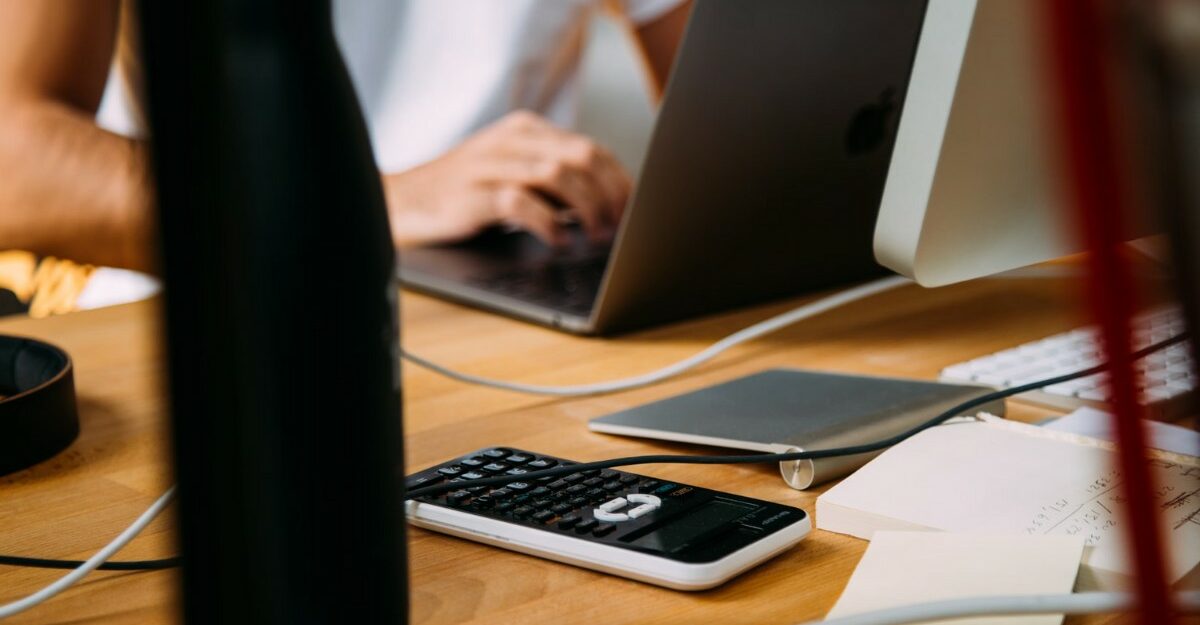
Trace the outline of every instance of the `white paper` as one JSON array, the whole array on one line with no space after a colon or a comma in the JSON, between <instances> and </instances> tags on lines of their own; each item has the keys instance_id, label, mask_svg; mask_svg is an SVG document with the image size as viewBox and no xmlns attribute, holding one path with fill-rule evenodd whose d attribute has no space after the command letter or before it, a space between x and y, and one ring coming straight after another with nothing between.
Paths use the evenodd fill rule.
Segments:
<instances>
[{"instance_id":1,"label":"white paper","mask_svg":"<svg viewBox=\"0 0 1200 625\"><path fill-rule=\"evenodd\" d=\"M818 527L870 539L874 529L926 529L955 532L980 532L1081 536L1086 542L1084 561L1089 568L1085 588L1120 587L1133 570L1126 557L1121 471L1116 468L1115 455L1110 449L1063 441L1074 436L1016 423L998 424L970 422L934 427L892 448L819 497L816 518ZM1200 466L1155 459L1149 461L1157 487L1154 495L1169 549L1168 578L1173 583L1200 564Z\"/></svg>"},{"instance_id":2,"label":"white paper","mask_svg":"<svg viewBox=\"0 0 1200 625\"><path fill-rule=\"evenodd\" d=\"M1050 422L1043 426L1047 429L1068 432L1110 441L1116 441L1111 422L1112 414L1089 407L1082 407L1067 415ZM1200 432L1170 424L1146 420L1146 424L1149 447L1195 457L1200 456Z\"/></svg>"},{"instance_id":3,"label":"white paper","mask_svg":"<svg viewBox=\"0 0 1200 625\"><path fill-rule=\"evenodd\" d=\"M1083 539L1079 536L1050 535L1028 536L1005 534L954 534L935 532L897 532L881 531L876 534L838 601L826 618L832 618L924 602L980 596L1059 594L1072 592L1083 548ZM958 619L939 622L976 625L1059 625L1062 621L1062 615Z\"/></svg>"}]
</instances>

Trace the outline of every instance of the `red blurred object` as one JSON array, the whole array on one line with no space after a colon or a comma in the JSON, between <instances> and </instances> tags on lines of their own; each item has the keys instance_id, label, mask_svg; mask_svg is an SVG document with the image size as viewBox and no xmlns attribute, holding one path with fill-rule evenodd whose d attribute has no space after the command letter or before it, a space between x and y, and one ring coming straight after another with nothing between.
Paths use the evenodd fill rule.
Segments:
<instances>
[{"instance_id":1,"label":"red blurred object","mask_svg":"<svg viewBox=\"0 0 1200 625\"><path fill-rule=\"evenodd\" d=\"M1125 165L1115 101L1112 34L1107 29L1119 3L1102 0L1047 0L1044 5L1045 21L1053 55L1053 76L1057 94L1069 192L1088 249L1088 292L1094 316L1099 323L1110 372L1119 463L1126 500L1126 524L1135 567L1140 621L1148 625L1167 625L1173 621L1163 558L1163 538L1155 516L1152 475L1145 460L1146 439L1131 358L1130 320L1134 312L1134 284L1120 248L1125 238L1122 234L1133 179Z\"/></svg>"}]
</instances>

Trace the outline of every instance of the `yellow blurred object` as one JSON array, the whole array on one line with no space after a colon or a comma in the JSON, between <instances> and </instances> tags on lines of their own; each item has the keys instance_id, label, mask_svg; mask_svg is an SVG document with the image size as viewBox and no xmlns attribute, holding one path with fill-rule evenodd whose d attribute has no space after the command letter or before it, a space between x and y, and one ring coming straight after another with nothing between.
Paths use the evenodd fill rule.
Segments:
<instances>
[{"instance_id":1,"label":"yellow blurred object","mask_svg":"<svg viewBox=\"0 0 1200 625\"><path fill-rule=\"evenodd\" d=\"M65 260L49 257L39 260L32 253L20 251L0 251L0 289L6 289L12 292L20 302L28 306L28 316L39 318L74 311L79 297L95 269L92 265L81 265Z\"/></svg>"}]
</instances>

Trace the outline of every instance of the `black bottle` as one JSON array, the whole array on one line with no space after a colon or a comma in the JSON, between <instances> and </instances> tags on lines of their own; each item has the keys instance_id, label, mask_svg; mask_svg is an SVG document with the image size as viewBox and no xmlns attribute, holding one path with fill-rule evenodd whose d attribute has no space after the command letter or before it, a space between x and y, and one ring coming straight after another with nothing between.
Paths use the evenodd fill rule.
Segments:
<instances>
[{"instance_id":1,"label":"black bottle","mask_svg":"<svg viewBox=\"0 0 1200 625\"><path fill-rule=\"evenodd\" d=\"M184 613L189 624L401 623L406 620L405 556L403 534L400 405L393 251L380 181L357 100L334 40L328 0L166 2L149 0L138 6L159 212L175 465L179 487Z\"/></svg>"}]
</instances>

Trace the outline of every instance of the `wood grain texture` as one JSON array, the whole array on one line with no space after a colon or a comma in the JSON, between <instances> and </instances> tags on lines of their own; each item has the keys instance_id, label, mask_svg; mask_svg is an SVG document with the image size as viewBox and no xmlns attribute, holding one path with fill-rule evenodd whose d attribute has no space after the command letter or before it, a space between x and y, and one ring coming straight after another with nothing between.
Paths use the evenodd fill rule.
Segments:
<instances>
[{"instance_id":1,"label":"wood grain texture","mask_svg":"<svg viewBox=\"0 0 1200 625\"><path fill-rule=\"evenodd\" d=\"M932 379L946 365L1081 325L1074 292L1067 281L1055 279L985 280L931 291L909 286L832 312L737 349L679 379L649 388L600 397L549 399L462 385L408 365L404 372L407 465L415 470L488 445L510 445L584 461L631 454L713 450L594 434L585 429L590 418L776 366ZM84 433L67 452L35 468L0 479L0 553L81 559L90 555L141 513L170 482L156 303L150 302L42 320L4 320L0 332L39 337L60 344L75 357ZM414 529L411 533L411 620L417 624L530 622L679 623L794 623L823 616L836 600L867 543L818 530L796 548L717 589L697 594L671 591ZM725 335L813 297L772 304L609 339L574 337L406 292L402 299L405 347L441 363L478 374L548 384L602 380L647 371L685 357ZM96 573L46 605L13 619L11 623L168 623L176 620L177 573ZM639 472L812 509L818 492L798 492L785 486L774 466L675 466L638 467ZM175 553L170 513L120 554L121 559L157 557ZM58 572L0 567L0 603L21 597L54 579ZM1012 402L1009 413L1021 419L1038 419L1050 412ZM1072 623L1120 622L1112 618L1072 619Z\"/></svg>"}]
</instances>

